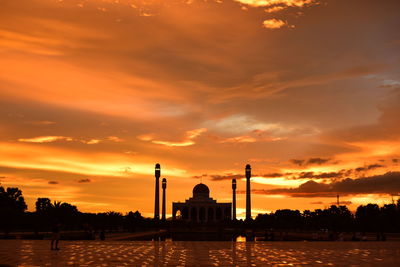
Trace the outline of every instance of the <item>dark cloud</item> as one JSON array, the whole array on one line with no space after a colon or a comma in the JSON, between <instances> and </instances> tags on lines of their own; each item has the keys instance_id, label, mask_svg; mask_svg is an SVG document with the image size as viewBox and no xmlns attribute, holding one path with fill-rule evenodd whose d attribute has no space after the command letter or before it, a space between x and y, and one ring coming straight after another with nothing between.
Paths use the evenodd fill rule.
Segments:
<instances>
[{"instance_id":1,"label":"dark cloud","mask_svg":"<svg viewBox=\"0 0 400 267\"><path fill-rule=\"evenodd\" d=\"M301 178L299 179L306 178L314 178L314 172L301 172L297 178Z\"/></svg>"},{"instance_id":2,"label":"dark cloud","mask_svg":"<svg viewBox=\"0 0 400 267\"><path fill-rule=\"evenodd\" d=\"M318 158L310 158L307 162L307 164L314 164L321 165L326 163L330 161L332 159Z\"/></svg>"},{"instance_id":3,"label":"dark cloud","mask_svg":"<svg viewBox=\"0 0 400 267\"><path fill-rule=\"evenodd\" d=\"M379 164L372 164L367 166L368 170L372 170L373 169L385 167L385 165Z\"/></svg>"},{"instance_id":4,"label":"dark cloud","mask_svg":"<svg viewBox=\"0 0 400 267\"><path fill-rule=\"evenodd\" d=\"M344 172L330 172L318 174L316 174L313 172L302 172L297 178L303 179L306 178L324 179L333 178L339 178L343 177Z\"/></svg>"},{"instance_id":5,"label":"dark cloud","mask_svg":"<svg viewBox=\"0 0 400 267\"><path fill-rule=\"evenodd\" d=\"M244 178L244 175L238 174L229 174L225 175L210 175L211 180L215 181L228 180L235 179L239 179Z\"/></svg>"},{"instance_id":6,"label":"dark cloud","mask_svg":"<svg viewBox=\"0 0 400 267\"><path fill-rule=\"evenodd\" d=\"M266 173L268 174L264 174L260 176L268 178L273 178L282 177L286 175L289 175L289 173L284 174L282 173Z\"/></svg>"},{"instance_id":7,"label":"dark cloud","mask_svg":"<svg viewBox=\"0 0 400 267\"><path fill-rule=\"evenodd\" d=\"M318 183L314 181L308 181L295 188L287 188L266 190L264 189L255 189L251 191L256 194L282 194L294 197L333 197L338 194L343 195L368 194L398 194L400 191L400 172L389 172L385 174L355 179L348 178L337 182L333 182L329 184L323 183Z\"/></svg>"},{"instance_id":8,"label":"dark cloud","mask_svg":"<svg viewBox=\"0 0 400 267\"><path fill-rule=\"evenodd\" d=\"M91 180L87 178L86 179L82 179L78 180L78 183L87 183L91 182Z\"/></svg>"},{"instance_id":9,"label":"dark cloud","mask_svg":"<svg viewBox=\"0 0 400 267\"><path fill-rule=\"evenodd\" d=\"M306 160L295 159L291 159L290 162L296 165L301 166L302 166L305 161Z\"/></svg>"},{"instance_id":10,"label":"dark cloud","mask_svg":"<svg viewBox=\"0 0 400 267\"><path fill-rule=\"evenodd\" d=\"M350 201L339 201L339 205L350 205L353 203ZM331 202L330 205L337 205L337 202Z\"/></svg>"},{"instance_id":11,"label":"dark cloud","mask_svg":"<svg viewBox=\"0 0 400 267\"><path fill-rule=\"evenodd\" d=\"M59 184L59 182L57 181L49 181L48 184L55 185L55 184Z\"/></svg>"},{"instance_id":12,"label":"dark cloud","mask_svg":"<svg viewBox=\"0 0 400 267\"><path fill-rule=\"evenodd\" d=\"M330 161L332 159L326 158L321 158L317 157L315 158L309 158L308 160L302 159L291 159L290 162L294 164L299 166L308 165L321 165L326 163Z\"/></svg>"},{"instance_id":13,"label":"dark cloud","mask_svg":"<svg viewBox=\"0 0 400 267\"><path fill-rule=\"evenodd\" d=\"M397 159L396 158L392 159L393 164L394 163L396 163L400 162L400 159Z\"/></svg>"},{"instance_id":14,"label":"dark cloud","mask_svg":"<svg viewBox=\"0 0 400 267\"><path fill-rule=\"evenodd\" d=\"M370 170L376 169L377 168L381 168L385 167L385 165L379 164L372 164L370 165L369 165L365 167L359 167L355 169L353 169L357 172L365 171Z\"/></svg>"},{"instance_id":15,"label":"dark cloud","mask_svg":"<svg viewBox=\"0 0 400 267\"><path fill-rule=\"evenodd\" d=\"M227 174L221 175L215 174L207 175L207 174L192 176L192 178L196 178L197 179L206 177L210 177L212 181L218 181L236 179L241 179L246 177L242 174L235 174L231 173L233 174ZM291 173L285 173L287 174L281 173L268 173L264 174L260 174L262 175L256 174L251 175L254 177L272 178L275 178L282 177L286 175L288 175Z\"/></svg>"},{"instance_id":16,"label":"dark cloud","mask_svg":"<svg viewBox=\"0 0 400 267\"><path fill-rule=\"evenodd\" d=\"M203 175L197 175L191 177L193 178L198 179L209 176L206 174L201 174Z\"/></svg>"},{"instance_id":17,"label":"dark cloud","mask_svg":"<svg viewBox=\"0 0 400 267\"><path fill-rule=\"evenodd\" d=\"M349 177L353 172L353 170L351 169L343 169L337 172L325 172L321 173L309 172L302 172L296 177L293 178L295 179L308 179L306 178L313 179L323 179L338 178L342 178Z\"/></svg>"},{"instance_id":18,"label":"dark cloud","mask_svg":"<svg viewBox=\"0 0 400 267\"><path fill-rule=\"evenodd\" d=\"M339 178L343 178L365 171L374 170L374 169L386 167L385 165L379 164L371 164L364 167L360 167L353 169L343 169L337 172L325 172L321 173L309 172L303 172L299 173L297 177L292 177L295 179L322 179Z\"/></svg>"},{"instance_id":19,"label":"dark cloud","mask_svg":"<svg viewBox=\"0 0 400 267\"><path fill-rule=\"evenodd\" d=\"M325 204L321 201L317 201L315 202L311 202L309 203L315 205L320 204Z\"/></svg>"}]
</instances>

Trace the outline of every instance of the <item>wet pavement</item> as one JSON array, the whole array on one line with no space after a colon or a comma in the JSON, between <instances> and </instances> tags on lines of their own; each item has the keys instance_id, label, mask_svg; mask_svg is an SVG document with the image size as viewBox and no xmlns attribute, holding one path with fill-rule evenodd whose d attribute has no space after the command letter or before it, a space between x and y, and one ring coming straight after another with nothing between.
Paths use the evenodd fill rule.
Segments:
<instances>
[{"instance_id":1,"label":"wet pavement","mask_svg":"<svg viewBox=\"0 0 400 267\"><path fill-rule=\"evenodd\" d=\"M46 240L0 240L0 264L15 266L298 266L302 265L329 266L400 266L400 242L235 242L215 241L210 242L180 241L60 241L60 251L53 251L49 249L50 243Z\"/></svg>"}]
</instances>

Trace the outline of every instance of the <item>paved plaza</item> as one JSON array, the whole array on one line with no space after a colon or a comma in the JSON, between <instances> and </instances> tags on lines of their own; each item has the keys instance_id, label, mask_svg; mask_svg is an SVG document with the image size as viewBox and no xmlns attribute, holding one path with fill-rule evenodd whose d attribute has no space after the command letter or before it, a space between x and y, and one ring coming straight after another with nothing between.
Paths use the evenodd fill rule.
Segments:
<instances>
[{"instance_id":1,"label":"paved plaza","mask_svg":"<svg viewBox=\"0 0 400 267\"><path fill-rule=\"evenodd\" d=\"M293 266L306 265L329 266L400 266L400 242L246 242L223 242L167 241L103 241L60 241L60 251L50 251L48 240L0 240L0 266L267 266L271 265L278 266Z\"/></svg>"}]
</instances>

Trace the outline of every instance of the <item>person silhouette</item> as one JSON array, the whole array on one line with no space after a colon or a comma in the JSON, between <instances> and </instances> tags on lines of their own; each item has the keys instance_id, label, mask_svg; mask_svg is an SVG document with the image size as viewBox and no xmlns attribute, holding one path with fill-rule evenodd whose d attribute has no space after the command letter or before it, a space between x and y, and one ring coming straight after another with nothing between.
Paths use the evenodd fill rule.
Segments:
<instances>
[{"instance_id":1,"label":"person silhouette","mask_svg":"<svg viewBox=\"0 0 400 267\"><path fill-rule=\"evenodd\" d=\"M52 231L51 248L51 250L59 250L58 246L60 237L60 223L55 223L53 226Z\"/></svg>"},{"instance_id":2,"label":"person silhouette","mask_svg":"<svg viewBox=\"0 0 400 267\"><path fill-rule=\"evenodd\" d=\"M105 230L103 229L101 229L100 236L100 240L104 241L105 239Z\"/></svg>"}]
</instances>

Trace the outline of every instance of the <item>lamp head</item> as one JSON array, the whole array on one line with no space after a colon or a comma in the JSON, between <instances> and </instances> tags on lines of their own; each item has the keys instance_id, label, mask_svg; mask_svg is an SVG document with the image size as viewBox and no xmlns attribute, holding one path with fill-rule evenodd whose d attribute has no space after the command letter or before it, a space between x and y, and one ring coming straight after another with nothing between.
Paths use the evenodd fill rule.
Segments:
<instances>
[{"instance_id":1,"label":"lamp head","mask_svg":"<svg viewBox=\"0 0 400 267\"><path fill-rule=\"evenodd\" d=\"M165 189L166 189L167 183L167 182L166 178L163 178L162 181L162 188Z\"/></svg>"},{"instance_id":2,"label":"lamp head","mask_svg":"<svg viewBox=\"0 0 400 267\"><path fill-rule=\"evenodd\" d=\"M236 179L232 179L232 189L235 190L237 186L236 183Z\"/></svg>"},{"instance_id":3,"label":"lamp head","mask_svg":"<svg viewBox=\"0 0 400 267\"><path fill-rule=\"evenodd\" d=\"M245 168L245 172L246 178L250 178L251 176L251 167L248 163Z\"/></svg>"},{"instance_id":4,"label":"lamp head","mask_svg":"<svg viewBox=\"0 0 400 267\"><path fill-rule=\"evenodd\" d=\"M160 177L161 172L161 168L159 163L158 162L155 166L155 177L158 178Z\"/></svg>"}]
</instances>

